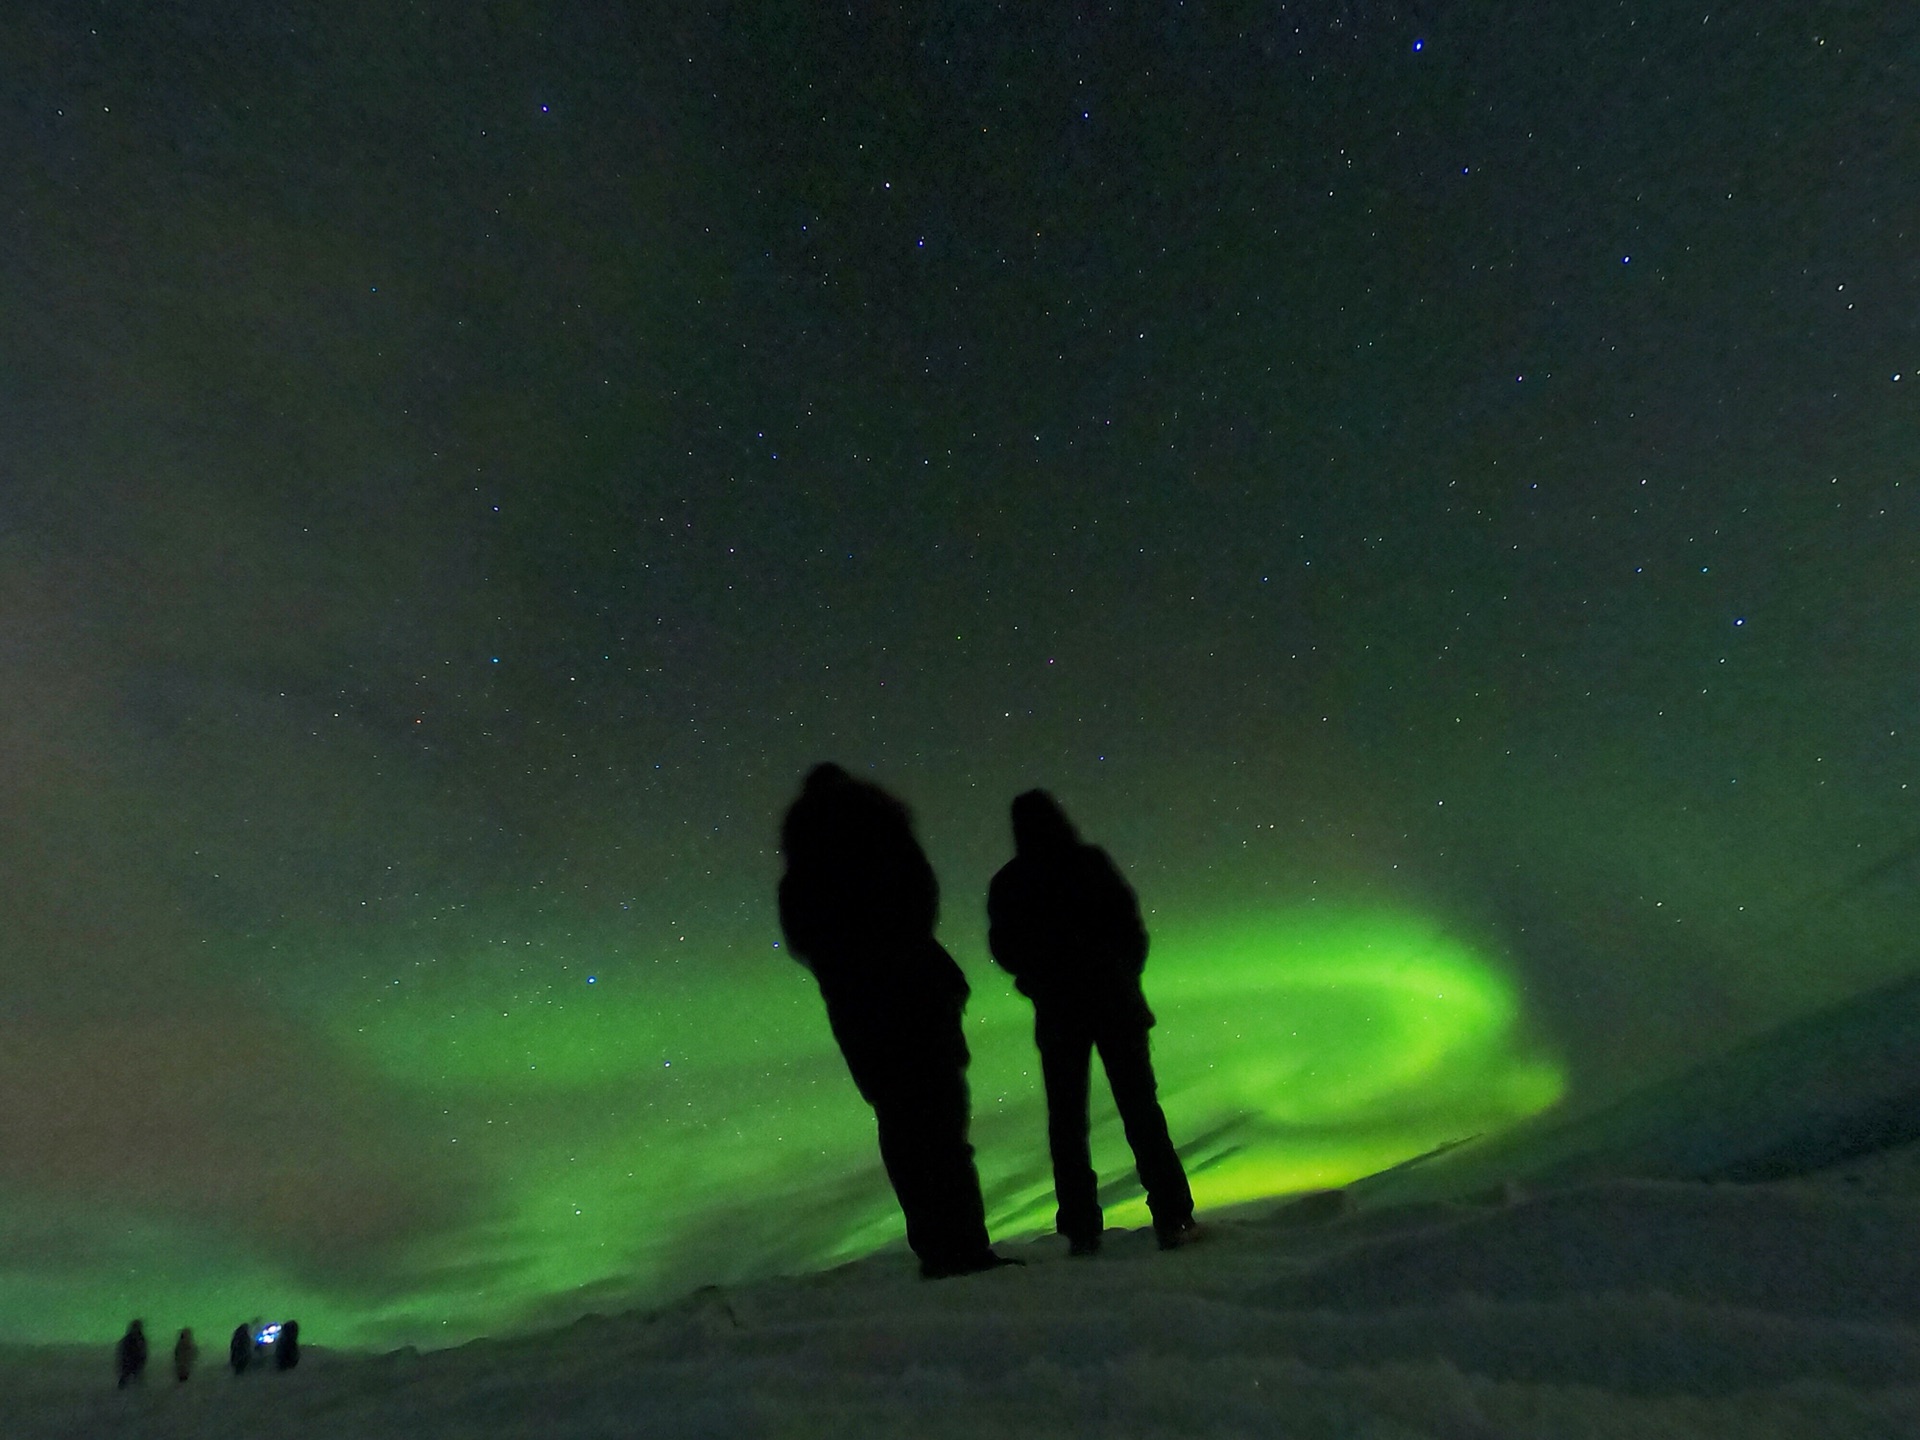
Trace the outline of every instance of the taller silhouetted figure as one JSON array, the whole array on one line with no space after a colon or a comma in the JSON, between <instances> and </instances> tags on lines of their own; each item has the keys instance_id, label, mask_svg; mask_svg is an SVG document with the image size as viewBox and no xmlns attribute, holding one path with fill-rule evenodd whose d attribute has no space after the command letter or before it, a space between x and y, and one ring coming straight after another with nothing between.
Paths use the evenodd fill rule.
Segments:
<instances>
[{"instance_id":1,"label":"taller silhouetted figure","mask_svg":"<svg viewBox=\"0 0 1920 1440\"><path fill-rule=\"evenodd\" d=\"M988 894L989 942L993 956L1035 1005L1035 1029L1048 1107L1048 1131L1057 1202L1056 1224L1076 1255L1095 1254L1104 1223L1088 1144L1091 1051L1098 1048L1162 1247L1171 1249L1196 1237L1192 1196L1157 1096L1147 1034L1155 1021L1140 984L1149 944L1136 895L1105 851L1082 841L1054 797L1036 788L1013 800L1011 814L1016 856L993 877Z\"/></svg>"},{"instance_id":2,"label":"taller silhouetted figure","mask_svg":"<svg viewBox=\"0 0 1920 1440\"><path fill-rule=\"evenodd\" d=\"M779 913L788 947L818 982L833 1033L861 1095L875 1112L881 1158L906 1220L907 1239L929 1278L971 1273L1004 1263L990 1250L980 1189L969 1138L970 1111L962 1017L970 989L958 965L933 936L939 908L937 878L915 837L907 807L883 790L830 763L814 767L784 819L780 839L786 869L779 886Z\"/></svg>"},{"instance_id":3,"label":"taller silhouetted figure","mask_svg":"<svg viewBox=\"0 0 1920 1440\"><path fill-rule=\"evenodd\" d=\"M148 1356L148 1346L141 1319L133 1319L116 1347L117 1383L121 1389L141 1379Z\"/></svg>"}]
</instances>

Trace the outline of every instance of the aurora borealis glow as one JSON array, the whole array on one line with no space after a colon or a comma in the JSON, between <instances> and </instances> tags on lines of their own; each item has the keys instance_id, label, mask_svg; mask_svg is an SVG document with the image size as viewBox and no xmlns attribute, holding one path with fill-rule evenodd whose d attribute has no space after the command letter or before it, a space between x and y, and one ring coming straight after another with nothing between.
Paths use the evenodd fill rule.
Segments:
<instances>
[{"instance_id":1,"label":"aurora borealis glow","mask_svg":"<svg viewBox=\"0 0 1920 1440\"><path fill-rule=\"evenodd\" d=\"M451 1312L457 1333L580 1305L581 1293L644 1298L680 1282L834 1264L900 1238L901 1219L874 1158L870 1115L851 1090L811 990L772 964L723 988L643 976L549 988L530 1006L525 981L496 989L456 961L439 974L403 981L366 1008L334 1015L337 1043L414 1111L442 1117L432 1138L484 1178L489 1214L408 1254L394 1298L350 1303L296 1276L234 1266L188 1224L139 1232L140 1259L112 1252L110 1264L139 1266L159 1291L220 1314L269 1293L349 1341L443 1333ZM1408 916L1299 912L1170 928L1153 963L1159 1004L1178 1019L1158 1045L1164 1098L1185 1118L1195 1194L1204 1208L1341 1183L1451 1139L1507 1124L1559 1098L1559 1070L1529 1050L1509 983L1471 947ZM989 983L971 1010L977 1146L996 1234L1048 1231L1054 1203L1043 1143L1045 1116L1025 1001ZM125 1301L105 1274L92 1281L108 1304L90 1313L85 1290L44 1294L39 1322L51 1333L81 1334L109 1323ZM1096 1162L1122 1203L1108 1223L1147 1223L1111 1104L1096 1125Z\"/></svg>"},{"instance_id":2,"label":"aurora borealis glow","mask_svg":"<svg viewBox=\"0 0 1920 1440\"><path fill-rule=\"evenodd\" d=\"M899 1220L810 979L777 948L775 825L809 764L832 757L907 799L944 888L941 936L970 976L976 1144L996 1235L1043 1231L1052 1209L1029 1011L985 957L982 905L1015 792L1044 784L1126 871L1148 911L1157 1069L1203 1208L1333 1184L1564 1100L1582 1105L1913 967L1920 916L1913 676L1920 672L1915 157L1905 113L1920 21L1899 7L1757 6L1732 16L1504 3L1148 6L1123 13L585 5L64 4L29 0L0 20L0 678L0 1340L105 1340L140 1313L157 1333L294 1313L313 1344L429 1343L846 1258L898 1239ZM1094 1137L1116 1224L1141 1223L1111 1120Z\"/></svg>"}]
</instances>

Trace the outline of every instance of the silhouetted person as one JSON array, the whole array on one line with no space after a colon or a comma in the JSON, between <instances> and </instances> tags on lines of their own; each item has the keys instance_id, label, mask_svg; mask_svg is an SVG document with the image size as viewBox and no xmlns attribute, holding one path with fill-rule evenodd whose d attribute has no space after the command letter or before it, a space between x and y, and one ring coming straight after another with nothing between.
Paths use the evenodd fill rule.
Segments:
<instances>
[{"instance_id":1,"label":"silhouetted person","mask_svg":"<svg viewBox=\"0 0 1920 1440\"><path fill-rule=\"evenodd\" d=\"M1048 1134L1057 1201L1056 1225L1078 1255L1097 1251L1104 1222L1088 1145L1091 1051L1100 1053L1162 1247L1173 1248L1197 1237L1191 1192L1157 1097L1147 1034L1155 1022L1140 985L1149 943L1136 895L1104 850L1082 842L1069 819L1048 792L1032 789L1012 801L1011 814L1016 856L993 877L988 894L989 944L994 957L1035 1005L1035 1041L1040 1052L1048 1110Z\"/></svg>"},{"instance_id":2,"label":"silhouetted person","mask_svg":"<svg viewBox=\"0 0 1920 1440\"><path fill-rule=\"evenodd\" d=\"M245 1372L251 1362L254 1347L252 1333L250 1327L243 1323L234 1330L230 1339L229 1362L233 1373L236 1377Z\"/></svg>"},{"instance_id":3,"label":"silhouetted person","mask_svg":"<svg viewBox=\"0 0 1920 1440\"><path fill-rule=\"evenodd\" d=\"M273 1351L276 1368L281 1371L289 1371L299 1363L298 1321L288 1320L282 1324L274 1339Z\"/></svg>"},{"instance_id":4,"label":"silhouetted person","mask_svg":"<svg viewBox=\"0 0 1920 1440\"><path fill-rule=\"evenodd\" d=\"M197 1348L190 1328L184 1328L179 1332L173 1352L173 1364L177 1382L184 1383L189 1379L197 1356Z\"/></svg>"},{"instance_id":5,"label":"silhouetted person","mask_svg":"<svg viewBox=\"0 0 1920 1440\"><path fill-rule=\"evenodd\" d=\"M116 1351L118 1386L123 1389L129 1384L142 1378L148 1355L148 1347L141 1319L133 1319L118 1343Z\"/></svg>"},{"instance_id":6,"label":"silhouetted person","mask_svg":"<svg viewBox=\"0 0 1920 1440\"><path fill-rule=\"evenodd\" d=\"M971 1273L1004 1263L990 1248L969 1132L968 1052L961 1024L970 989L957 964L935 938L938 884L902 802L831 763L814 767L782 823L781 845L786 867L779 886L780 919L789 949L818 981L831 1027L859 1092L875 1112L881 1158L905 1217L908 1240L927 1278Z\"/></svg>"}]
</instances>

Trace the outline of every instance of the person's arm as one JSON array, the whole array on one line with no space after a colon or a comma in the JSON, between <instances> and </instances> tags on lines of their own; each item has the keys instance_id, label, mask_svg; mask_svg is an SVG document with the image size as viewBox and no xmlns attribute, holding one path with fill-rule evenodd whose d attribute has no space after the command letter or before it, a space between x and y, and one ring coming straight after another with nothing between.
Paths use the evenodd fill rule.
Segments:
<instances>
[{"instance_id":1,"label":"person's arm","mask_svg":"<svg viewBox=\"0 0 1920 1440\"><path fill-rule=\"evenodd\" d=\"M937 878L929 859L916 841L910 853L907 883L913 901L915 929L931 933L937 928L939 907L939 887Z\"/></svg>"},{"instance_id":2,"label":"person's arm","mask_svg":"<svg viewBox=\"0 0 1920 1440\"><path fill-rule=\"evenodd\" d=\"M818 901L810 901L805 888L790 871L779 881L778 894L779 919L788 951L797 961L810 970L819 939Z\"/></svg>"},{"instance_id":3,"label":"person's arm","mask_svg":"<svg viewBox=\"0 0 1920 1440\"><path fill-rule=\"evenodd\" d=\"M1137 895L1105 850L1096 850L1101 878L1101 887L1106 893L1102 907L1112 953L1126 972L1136 976L1142 973L1150 944Z\"/></svg>"},{"instance_id":4,"label":"person's arm","mask_svg":"<svg viewBox=\"0 0 1920 1440\"><path fill-rule=\"evenodd\" d=\"M1019 981L1031 974L1031 926L1018 901L1016 878L1004 868L990 883L988 899L988 941L990 953L997 964Z\"/></svg>"}]
</instances>

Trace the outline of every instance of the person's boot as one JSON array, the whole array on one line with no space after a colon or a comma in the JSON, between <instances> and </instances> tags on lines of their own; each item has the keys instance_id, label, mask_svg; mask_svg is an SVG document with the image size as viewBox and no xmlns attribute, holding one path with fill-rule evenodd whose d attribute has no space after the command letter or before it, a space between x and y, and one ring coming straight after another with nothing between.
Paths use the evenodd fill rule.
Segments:
<instances>
[{"instance_id":1,"label":"person's boot","mask_svg":"<svg viewBox=\"0 0 1920 1440\"><path fill-rule=\"evenodd\" d=\"M953 1259L923 1259L920 1268L924 1279L940 1279L979 1273L1002 1267L1024 1265L1025 1261L1000 1255L989 1248L974 1255Z\"/></svg>"},{"instance_id":2,"label":"person's boot","mask_svg":"<svg viewBox=\"0 0 1920 1440\"><path fill-rule=\"evenodd\" d=\"M1171 1225L1163 1226L1156 1224L1155 1229L1159 1247L1163 1251L1179 1249L1195 1243L1205 1238L1207 1231L1190 1216L1183 1221Z\"/></svg>"}]
</instances>

